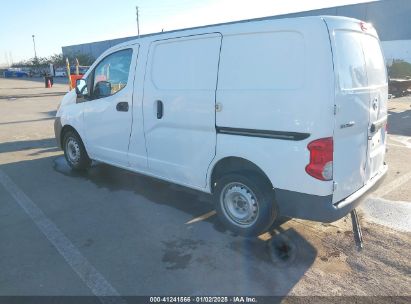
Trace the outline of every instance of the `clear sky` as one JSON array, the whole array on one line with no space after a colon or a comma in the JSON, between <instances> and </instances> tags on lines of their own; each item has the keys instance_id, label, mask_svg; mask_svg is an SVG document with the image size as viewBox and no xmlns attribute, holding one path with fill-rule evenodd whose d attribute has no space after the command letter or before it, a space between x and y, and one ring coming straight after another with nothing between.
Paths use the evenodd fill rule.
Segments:
<instances>
[{"instance_id":1,"label":"clear sky","mask_svg":"<svg viewBox=\"0 0 411 304\"><path fill-rule=\"evenodd\" d=\"M202 25L281 14L354 3L369 2L371 0L67 0L0 0L0 65L34 57L32 35L35 35L37 55L42 57L61 52L61 46L97 41L136 35L137 33L135 6L139 5L140 15L140 33L142 34Z\"/></svg>"}]
</instances>

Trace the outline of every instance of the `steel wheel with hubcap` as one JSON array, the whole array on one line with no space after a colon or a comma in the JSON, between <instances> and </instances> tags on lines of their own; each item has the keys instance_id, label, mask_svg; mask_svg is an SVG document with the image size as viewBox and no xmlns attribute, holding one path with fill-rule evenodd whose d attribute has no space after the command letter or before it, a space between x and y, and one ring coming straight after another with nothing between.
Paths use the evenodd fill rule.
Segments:
<instances>
[{"instance_id":1,"label":"steel wheel with hubcap","mask_svg":"<svg viewBox=\"0 0 411 304\"><path fill-rule=\"evenodd\" d=\"M237 182L238 183L231 183L226 185L222 191L220 197L220 203L224 206L223 210L226 214L227 218L231 220L235 224L246 227L253 225L257 219L259 209L258 205L258 201L254 193L245 185L241 183Z\"/></svg>"},{"instance_id":2,"label":"steel wheel with hubcap","mask_svg":"<svg viewBox=\"0 0 411 304\"><path fill-rule=\"evenodd\" d=\"M242 173L231 173L224 176L218 180L214 192L214 198L218 215L222 221L229 229L242 235L251 236L258 235L270 227L276 218L277 214L277 210L272 189L268 181L259 175L252 172L246 172Z\"/></svg>"},{"instance_id":3,"label":"steel wheel with hubcap","mask_svg":"<svg viewBox=\"0 0 411 304\"><path fill-rule=\"evenodd\" d=\"M64 135L64 139L63 143L64 153L66 159L71 168L77 170L83 170L89 167L91 161L88 156L83 144L79 136L75 132L71 131L67 131Z\"/></svg>"},{"instance_id":4,"label":"steel wheel with hubcap","mask_svg":"<svg viewBox=\"0 0 411 304\"><path fill-rule=\"evenodd\" d=\"M71 164L76 165L77 165L80 159L80 148L78 142L73 138L69 138L66 144L66 148L68 160Z\"/></svg>"}]
</instances>

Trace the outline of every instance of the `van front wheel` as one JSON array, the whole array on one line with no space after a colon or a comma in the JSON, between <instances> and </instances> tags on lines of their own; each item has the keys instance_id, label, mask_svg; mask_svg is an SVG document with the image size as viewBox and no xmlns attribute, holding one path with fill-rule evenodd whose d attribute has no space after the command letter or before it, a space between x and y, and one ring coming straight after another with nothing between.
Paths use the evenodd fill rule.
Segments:
<instances>
[{"instance_id":1,"label":"van front wheel","mask_svg":"<svg viewBox=\"0 0 411 304\"><path fill-rule=\"evenodd\" d=\"M84 146L80 138L74 131L69 131L64 134L63 143L64 154L67 162L72 169L77 170L85 170L90 166L91 162L90 158L88 156Z\"/></svg>"},{"instance_id":2,"label":"van front wheel","mask_svg":"<svg viewBox=\"0 0 411 304\"><path fill-rule=\"evenodd\" d=\"M227 174L217 181L217 184L214 190L214 199L218 215L221 221L231 230L241 235L250 236L255 236L265 232L273 223L277 216L277 211L272 188L269 183L258 175L251 172L245 172L244 174L234 173Z\"/></svg>"}]
</instances>

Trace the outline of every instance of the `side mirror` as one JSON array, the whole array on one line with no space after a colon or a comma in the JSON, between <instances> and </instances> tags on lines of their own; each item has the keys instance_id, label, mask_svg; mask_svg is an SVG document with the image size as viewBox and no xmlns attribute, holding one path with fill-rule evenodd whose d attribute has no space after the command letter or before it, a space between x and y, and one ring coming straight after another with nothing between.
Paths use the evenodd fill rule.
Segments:
<instances>
[{"instance_id":1,"label":"side mirror","mask_svg":"<svg viewBox=\"0 0 411 304\"><path fill-rule=\"evenodd\" d=\"M100 81L95 85L94 90L93 96L94 96L98 98L106 97L111 95L111 83L107 81Z\"/></svg>"},{"instance_id":2,"label":"side mirror","mask_svg":"<svg viewBox=\"0 0 411 304\"><path fill-rule=\"evenodd\" d=\"M76 82L76 88L77 97L80 98L81 98L88 94L87 85L87 83L85 79L77 79Z\"/></svg>"}]
</instances>

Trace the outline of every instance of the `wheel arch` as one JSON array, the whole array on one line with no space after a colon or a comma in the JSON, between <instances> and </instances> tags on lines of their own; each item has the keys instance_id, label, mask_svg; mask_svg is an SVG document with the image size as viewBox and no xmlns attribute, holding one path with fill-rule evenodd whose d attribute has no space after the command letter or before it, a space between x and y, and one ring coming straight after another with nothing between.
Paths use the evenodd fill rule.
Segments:
<instances>
[{"instance_id":1,"label":"wheel arch","mask_svg":"<svg viewBox=\"0 0 411 304\"><path fill-rule=\"evenodd\" d=\"M210 171L209 178L210 191L213 193L217 180L225 174L232 172L250 171L256 173L267 181L272 188L273 184L265 172L257 165L253 162L244 158L236 156L227 156L216 161Z\"/></svg>"},{"instance_id":2,"label":"wheel arch","mask_svg":"<svg viewBox=\"0 0 411 304\"><path fill-rule=\"evenodd\" d=\"M72 126L68 124L67 124L63 126L60 133L60 146L63 150L63 144L65 132L66 134L68 131L72 131L76 133L77 137L78 135L84 146L84 142L81 136L77 130Z\"/></svg>"}]
</instances>

